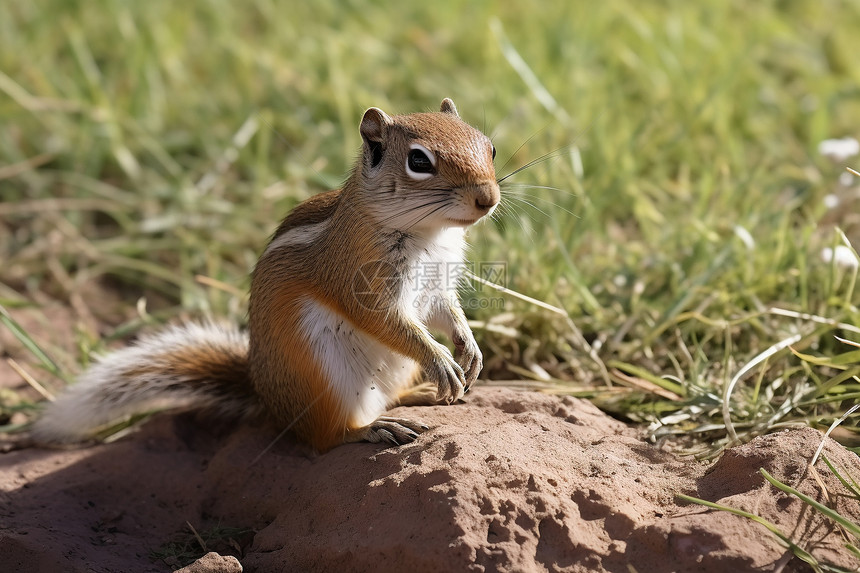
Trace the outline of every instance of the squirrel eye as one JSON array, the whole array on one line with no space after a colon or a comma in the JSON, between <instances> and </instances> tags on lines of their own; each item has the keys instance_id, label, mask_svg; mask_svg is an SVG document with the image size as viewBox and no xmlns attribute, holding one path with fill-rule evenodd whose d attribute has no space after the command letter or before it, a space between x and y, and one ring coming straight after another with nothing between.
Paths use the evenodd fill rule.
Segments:
<instances>
[{"instance_id":1,"label":"squirrel eye","mask_svg":"<svg viewBox=\"0 0 860 573\"><path fill-rule=\"evenodd\" d=\"M407 159L407 165L410 170L416 173L434 173L434 165L428 156L421 149L410 149Z\"/></svg>"},{"instance_id":2,"label":"squirrel eye","mask_svg":"<svg viewBox=\"0 0 860 573\"><path fill-rule=\"evenodd\" d=\"M496 156L496 150L495 146L492 146L492 159L494 160Z\"/></svg>"}]
</instances>

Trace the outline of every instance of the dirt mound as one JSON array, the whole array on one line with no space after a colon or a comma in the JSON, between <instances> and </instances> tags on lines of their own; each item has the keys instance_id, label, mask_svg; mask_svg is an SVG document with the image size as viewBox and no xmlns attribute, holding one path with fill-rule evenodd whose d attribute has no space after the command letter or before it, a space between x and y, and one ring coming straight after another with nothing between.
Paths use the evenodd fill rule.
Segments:
<instances>
[{"instance_id":1,"label":"dirt mound","mask_svg":"<svg viewBox=\"0 0 860 573\"><path fill-rule=\"evenodd\" d=\"M766 518L820 558L851 568L860 565L843 547L843 537L803 503L774 490L757 472L762 466L779 479L822 501L822 494L805 467L822 438L817 430L799 429L763 437L730 451L713 466L669 454L641 440L636 432L581 400L499 389L476 388L467 404L445 407L398 409L395 415L419 418L435 428L412 444L397 449L373 444L348 444L319 457L284 439L254 462L274 437L264 428L217 426L191 415L161 416L146 424L139 433L114 443L76 451L20 450L0 456L0 571L78 572L167 571L171 568L150 555L191 525L200 532L216 528L250 528L252 532L233 541L245 571L545 571L718 571L773 570L788 562L787 570L803 570L763 527L744 518L676 501L676 494L683 493L751 511ZM829 439L824 453L855 476L860 476L858 457ZM854 500L834 498L838 511L860 522L860 508ZM846 491L826 469L821 474L830 492Z\"/></svg>"}]
</instances>

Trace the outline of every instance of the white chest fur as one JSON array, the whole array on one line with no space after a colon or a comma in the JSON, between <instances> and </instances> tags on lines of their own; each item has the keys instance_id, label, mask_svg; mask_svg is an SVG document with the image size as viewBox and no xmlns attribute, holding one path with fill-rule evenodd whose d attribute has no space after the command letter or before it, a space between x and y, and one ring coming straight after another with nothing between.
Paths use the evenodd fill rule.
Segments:
<instances>
[{"instance_id":1,"label":"white chest fur","mask_svg":"<svg viewBox=\"0 0 860 573\"><path fill-rule=\"evenodd\" d=\"M310 342L311 351L330 383L331 387L346 411L352 413L350 423L358 425L369 424L385 411L396 399L401 390L412 381L416 366L415 362L394 352L350 323L347 319L312 298L308 297L300 303L301 327ZM435 311L434 307L441 300L456 296L456 288L463 271L464 229L452 228L440 232L430 240L405 240L400 255L406 259L408 267L407 274L398 303L405 314L426 325Z\"/></svg>"},{"instance_id":2,"label":"white chest fur","mask_svg":"<svg viewBox=\"0 0 860 573\"><path fill-rule=\"evenodd\" d=\"M403 310L426 324L434 306L442 300L456 298L456 291L465 270L463 258L465 229L458 227L454 227L443 230L422 245L417 243L412 262L409 266L407 279L404 283L401 302Z\"/></svg>"},{"instance_id":3,"label":"white chest fur","mask_svg":"<svg viewBox=\"0 0 860 573\"><path fill-rule=\"evenodd\" d=\"M415 366L414 362L393 352L385 346L355 327L345 318L308 296L300 303L301 327L308 339L313 357L320 366L334 393L352 419L340 421L362 426L369 424L382 414L398 396L400 390L411 381Z\"/></svg>"}]
</instances>

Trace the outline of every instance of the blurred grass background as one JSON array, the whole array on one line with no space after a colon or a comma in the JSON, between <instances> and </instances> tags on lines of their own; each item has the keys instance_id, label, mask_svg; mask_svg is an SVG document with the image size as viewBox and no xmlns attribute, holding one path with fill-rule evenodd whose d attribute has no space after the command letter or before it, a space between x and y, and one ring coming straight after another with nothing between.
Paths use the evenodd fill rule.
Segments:
<instances>
[{"instance_id":1,"label":"blurred grass background","mask_svg":"<svg viewBox=\"0 0 860 573\"><path fill-rule=\"evenodd\" d=\"M471 232L472 260L506 262L506 286L556 308L550 309L504 294L505 311L476 310L470 316L486 357L485 379L586 396L625 419L648 423L654 435L678 434L712 446L792 423L826 424L860 396L857 361L833 335L857 340L856 246L860 243L860 190L844 169L852 160L831 161L816 151L822 139L857 135L860 118L860 2L843 0L660 2L543 2L538 5L489 2L386 3L365 1L280 3L269 0L173 2L5 0L0 6L0 304L12 308L59 300L74 309L78 341L71 363L83 363L100 339L122 338L146 324L206 314L243 322L249 272L279 220L301 199L340 185L358 152L360 114L372 105L394 114L437 109L442 97L453 97L463 117L493 137L500 176L545 155L545 160L509 179L500 215ZM464 295L473 302L499 295L479 285ZM835 248L849 255L844 264L821 253ZM42 333L31 328L26 334L38 343Z\"/></svg>"}]
</instances>

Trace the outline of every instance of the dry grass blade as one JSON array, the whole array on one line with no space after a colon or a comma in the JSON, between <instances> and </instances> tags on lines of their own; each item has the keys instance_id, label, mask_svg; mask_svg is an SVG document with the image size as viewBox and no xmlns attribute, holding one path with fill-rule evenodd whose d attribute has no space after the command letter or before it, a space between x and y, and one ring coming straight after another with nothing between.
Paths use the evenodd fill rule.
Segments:
<instances>
[{"instance_id":1,"label":"dry grass blade","mask_svg":"<svg viewBox=\"0 0 860 573\"><path fill-rule=\"evenodd\" d=\"M860 342L858 342L842 338L843 337L835 336L834 338L842 343L854 346L860 348Z\"/></svg>"},{"instance_id":2,"label":"dry grass blade","mask_svg":"<svg viewBox=\"0 0 860 573\"><path fill-rule=\"evenodd\" d=\"M49 391L12 358L7 358L7 362L11 368L17 372L26 382L48 401L54 401L54 395Z\"/></svg>"},{"instance_id":3,"label":"dry grass blade","mask_svg":"<svg viewBox=\"0 0 860 573\"><path fill-rule=\"evenodd\" d=\"M819 456L823 450L826 440L837 426L844 422L848 417L860 408L860 404L855 404L839 418L833 422L824 434L820 443L810 463L811 466L814 466Z\"/></svg>"},{"instance_id":4,"label":"dry grass blade","mask_svg":"<svg viewBox=\"0 0 860 573\"><path fill-rule=\"evenodd\" d=\"M683 397L676 393L661 387L655 383L642 378L628 375L617 369L613 369L609 372L614 379L630 387L652 394L656 395L669 400L678 402L683 401Z\"/></svg>"},{"instance_id":5,"label":"dry grass blade","mask_svg":"<svg viewBox=\"0 0 860 573\"><path fill-rule=\"evenodd\" d=\"M735 374L726 386L723 394L722 411L723 421L727 430L730 444L737 442L738 437L731 420L731 399L732 393L736 385L748 373L757 366L783 350L798 342L803 338L803 334L797 334L783 340L778 343L771 346L748 362Z\"/></svg>"},{"instance_id":6,"label":"dry grass blade","mask_svg":"<svg viewBox=\"0 0 860 573\"><path fill-rule=\"evenodd\" d=\"M466 270L464 274L468 279L489 287L494 289L501 293L506 294L553 313L565 317L569 317L565 310L559 308L537 299L500 285L478 276Z\"/></svg>"},{"instance_id":7,"label":"dry grass blade","mask_svg":"<svg viewBox=\"0 0 860 573\"><path fill-rule=\"evenodd\" d=\"M234 286L208 276L200 275L195 275L195 280L199 283L222 291L241 299L246 298L248 294Z\"/></svg>"},{"instance_id":8,"label":"dry grass blade","mask_svg":"<svg viewBox=\"0 0 860 573\"><path fill-rule=\"evenodd\" d=\"M18 163L0 167L0 180L12 178L20 175L25 172L36 168L49 162L55 158L55 154L49 153L43 153Z\"/></svg>"},{"instance_id":9,"label":"dry grass blade","mask_svg":"<svg viewBox=\"0 0 860 573\"><path fill-rule=\"evenodd\" d=\"M197 531L189 521L185 521L187 526L194 536L203 552L207 552L209 551L206 543Z\"/></svg>"}]
</instances>

